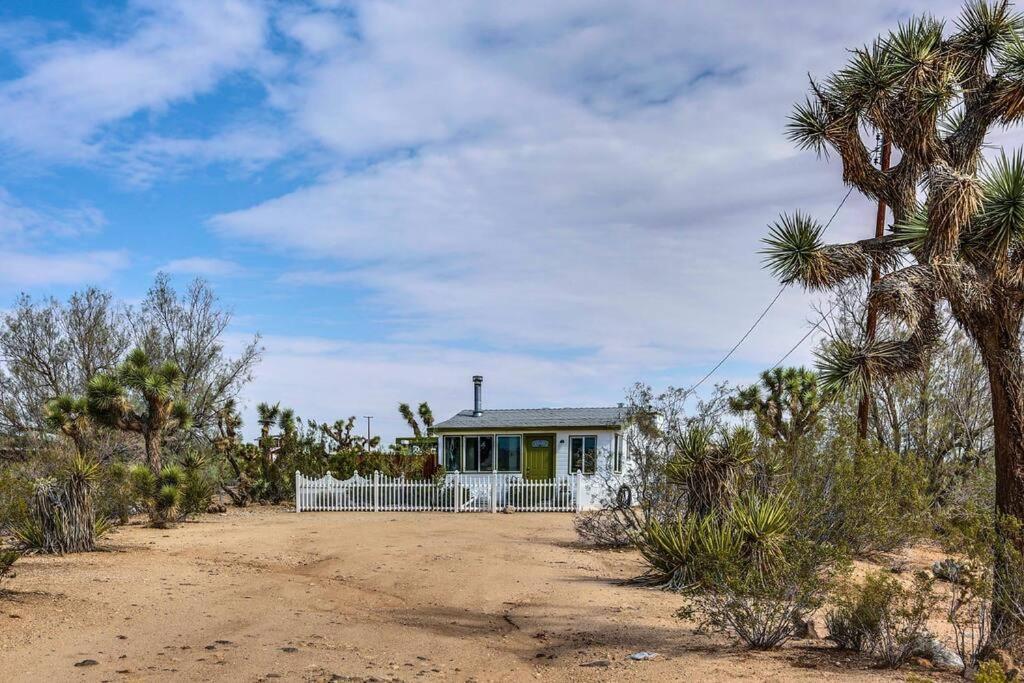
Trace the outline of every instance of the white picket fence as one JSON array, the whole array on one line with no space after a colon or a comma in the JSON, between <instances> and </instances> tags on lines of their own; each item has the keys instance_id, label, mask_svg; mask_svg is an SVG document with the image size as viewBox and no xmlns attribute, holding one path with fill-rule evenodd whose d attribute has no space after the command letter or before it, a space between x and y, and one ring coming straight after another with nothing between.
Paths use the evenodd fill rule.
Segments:
<instances>
[{"instance_id":1,"label":"white picket fence","mask_svg":"<svg viewBox=\"0 0 1024 683\"><path fill-rule=\"evenodd\" d=\"M510 507L522 512L577 512L584 508L585 498L583 474L579 473L565 477L546 480L528 480L506 473L472 474L449 473L442 481L389 477L376 471L372 477L363 477L357 474L346 480L338 480L329 473L319 478L306 477L297 471L295 477L295 496L296 512L315 511L388 511L498 512Z\"/></svg>"}]
</instances>

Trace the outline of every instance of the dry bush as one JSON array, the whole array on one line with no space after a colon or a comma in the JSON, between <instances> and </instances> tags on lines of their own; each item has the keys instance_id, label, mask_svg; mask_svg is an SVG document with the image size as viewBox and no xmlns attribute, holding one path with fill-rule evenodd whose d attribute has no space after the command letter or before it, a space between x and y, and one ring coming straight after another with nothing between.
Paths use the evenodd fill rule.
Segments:
<instances>
[{"instance_id":1,"label":"dry bush","mask_svg":"<svg viewBox=\"0 0 1024 683\"><path fill-rule=\"evenodd\" d=\"M896 578L881 571L867 575L861 583L847 586L835 594L833 607L826 616L829 638L840 647L869 653L885 666L898 668L910 659L927 633L926 625L929 614L937 599L933 587L933 579L923 572L916 575L912 588L907 588Z\"/></svg>"}]
</instances>

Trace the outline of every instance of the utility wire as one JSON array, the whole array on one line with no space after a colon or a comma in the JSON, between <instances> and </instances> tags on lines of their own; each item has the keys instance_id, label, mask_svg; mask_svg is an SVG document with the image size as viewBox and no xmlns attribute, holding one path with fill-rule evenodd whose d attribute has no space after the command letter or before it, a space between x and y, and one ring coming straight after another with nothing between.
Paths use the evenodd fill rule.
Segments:
<instances>
[{"instance_id":1,"label":"utility wire","mask_svg":"<svg viewBox=\"0 0 1024 683\"><path fill-rule=\"evenodd\" d=\"M811 327L804 336L779 359L771 369L773 370L779 367L795 350L801 346L812 333L818 329L821 325L832 313L835 309L838 302L835 302L829 310L824 314L821 317L816 324Z\"/></svg>"},{"instance_id":2,"label":"utility wire","mask_svg":"<svg viewBox=\"0 0 1024 683\"><path fill-rule=\"evenodd\" d=\"M708 379L726 362L766 316L788 286L788 284L782 286L771 301L737 342L732 347L725 356L708 371L701 379L686 390L684 394L689 395L698 388ZM822 234L828 229L846 202L853 190L852 185L836 208L823 229ZM779 361L779 364L794 351L796 346ZM810 332L798 342L797 347L809 336ZM811 330L812 331L817 328L821 321Z\"/></svg>"}]
</instances>

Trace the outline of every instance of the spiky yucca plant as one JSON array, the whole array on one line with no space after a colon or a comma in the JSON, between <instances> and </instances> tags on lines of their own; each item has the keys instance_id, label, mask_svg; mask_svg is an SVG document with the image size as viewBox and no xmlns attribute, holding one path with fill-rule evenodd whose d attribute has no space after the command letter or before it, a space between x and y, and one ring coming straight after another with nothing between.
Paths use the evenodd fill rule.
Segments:
<instances>
[{"instance_id":1,"label":"spiky yucca plant","mask_svg":"<svg viewBox=\"0 0 1024 683\"><path fill-rule=\"evenodd\" d=\"M184 375L175 363L168 361L158 365L152 362L144 350L136 348L113 374L99 374L88 382L86 398L90 416L98 422L111 428L140 434L144 440L147 465L156 476L163 470L161 453L164 437L178 429L188 428L192 423L187 404L179 398Z\"/></svg>"},{"instance_id":2,"label":"spiky yucca plant","mask_svg":"<svg viewBox=\"0 0 1024 683\"><path fill-rule=\"evenodd\" d=\"M786 215L772 229L764 248L768 266L783 282L797 282L810 289L831 289L852 278L866 278L874 264L884 275L870 287L869 299L879 314L899 321L907 333L901 338L839 341L821 354L818 361L823 387L838 389L861 386L877 378L915 371L941 335L936 308L944 303L975 344L989 373L994 423L997 513L1024 520L1024 360L1020 341L1024 316L1024 161L1018 151L984 164L981 151L991 128L1016 125L1024 116L1024 20L1008 1L971 0L950 27L931 17L912 18L854 53L847 66L820 82L812 82L810 97L794 111L788 132L797 146L824 154L835 152L841 160L844 180L870 199L884 201L893 213L893 234L849 244L824 244L821 224L801 213ZM886 172L875 167L861 133L876 134L896 148L899 162ZM1024 641L1024 623L993 611L997 640ZM996 584L1007 571L996 567Z\"/></svg>"},{"instance_id":3,"label":"spiky yucca plant","mask_svg":"<svg viewBox=\"0 0 1024 683\"><path fill-rule=\"evenodd\" d=\"M689 512L697 514L706 514L723 507L723 501L731 484L741 468L752 461L754 437L745 427L717 432L710 428L695 426L684 431L675 444L675 456L668 462L666 475L671 483L684 489L687 493Z\"/></svg>"},{"instance_id":4,"label":"spiky yucca plant","mask_svg":"<svg viewBox=\"0 0 1024 683\"><path fill-rule=\"evenodd\" d=\"M152 525L157 528L164 528L174 520L182 500L182 485L186 476L180 467L171 465L163 467L159 475L155 474L146 466L138 465L130 469L130 479L137 498L146 509Z\"/></svg>"}]
</instances>

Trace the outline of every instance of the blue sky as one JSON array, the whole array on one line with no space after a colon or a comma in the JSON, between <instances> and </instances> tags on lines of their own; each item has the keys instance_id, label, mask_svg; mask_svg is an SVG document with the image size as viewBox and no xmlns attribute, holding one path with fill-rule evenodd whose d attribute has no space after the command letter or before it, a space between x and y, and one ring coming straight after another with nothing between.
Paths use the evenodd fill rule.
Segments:
<instances>
[{"instance_id":1,"label":"blue sky","mask_svg":"<svg viewBox=\"0 0 1024 683\"><path fill-rule=\"evenodd\" d=\"M799 208L827 218L844 194L839 166L796 151L784 138L785 116L805 90L807 72L822 74L840 65L846 52L914 11L954 14L955 2L697 2L566 0L561 2L161 0L73 2L10 1L0 12L0 310L23 291L41 297L96 283L130 301L142 297L156 270L166 270L182 285L195 275L207 278L236 315L230 345L260 332L267 355L245 399L280 401L317 420L371 413L387 438L401 432L396 403L430 400L439 418L468 405L473 373L485 374L485 401L491 408L616 403L633 381L687 386L719 358L774 295L777 287L759 265L758 240L780 211ZM775 361L807 330L813 300L796 290L786 292L771 314L715 379L744 382ZM872 228L873 207L854 196L829 232L837 239L863 236ZM808 362L813 338L792 359Z\"/></svg>"}]
</instances>

